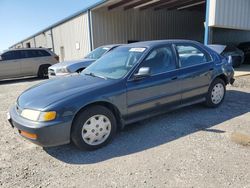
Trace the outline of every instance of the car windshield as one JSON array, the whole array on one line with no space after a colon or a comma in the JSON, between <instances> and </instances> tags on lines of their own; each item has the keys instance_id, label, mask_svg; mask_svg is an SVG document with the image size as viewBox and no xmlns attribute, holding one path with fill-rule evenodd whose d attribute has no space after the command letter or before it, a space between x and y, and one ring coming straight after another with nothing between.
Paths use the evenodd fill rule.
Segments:
<instances>
[{"instance_id":1,"label":"car windshield","mask_svg":"<svg viewBox=\"0 0 250 188\"><path fill-rule=\"evenodd\" d=\"M86 56L84 57L87 59L96 59L94 60L98 59L111 48L107 47L100 47L98 48L97 48L91 52Z\"/></svg>"},{"instance_id":2,"label":"car windshield","mask_svg":"<svg viewBox=\"0 0 250 188\"><path fill-rule=\"evenodd\" d=\"M122 46L124 47L118 47L113 50L109 53L108 53L104 56L88 67L81 73L83 74L87 74L93 76L103 77L104 78L119 79L125 76L130 70L134 65L138 63L138 61L146 49L147 48L138 48L128 47Z\"/></svg>"}]
</instances>

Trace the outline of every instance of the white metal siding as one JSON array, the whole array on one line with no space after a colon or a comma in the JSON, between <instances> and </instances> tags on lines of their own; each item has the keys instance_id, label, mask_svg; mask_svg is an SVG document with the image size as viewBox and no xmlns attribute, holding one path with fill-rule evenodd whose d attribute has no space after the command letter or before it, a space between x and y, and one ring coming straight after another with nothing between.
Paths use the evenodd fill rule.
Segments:
<instances>
[{"instance_id":1,"label":"white metal siding","mask_svg":"<svg viewBox=\"0 0 250 188\"><path fill-rule=\"evenodd\" d=\"M26 44L29 43L30 43L30 47L32 48L35 47L34 38L31 38L23 42L23 47L26 48Z\"/></svg>"},{"instance_id":2,"label":"white metal siding","mask_svg":"<svg viewBox=\"0 0 250 188\"><path fill-rule=\"evenodd\" d=\"M95 48L99 46L104 44L117 43L127 43L128 40L144 40L167 39L173 38L186 39L191 39L201 41L203 40L204 26L204 13L200 12L192 11L165 11L167 10L157 11L150 10L144 11L135 10L123 11L108 11L103 9L99 10L92 11L93 44Z\"/></svg>"},{"instance_id":3,"label":"white metal siding","mask_svg":"<svg viewBox=\"0 0 250 188\"><path fill-rule=\"evenodd\" d=\"M210 26L218 27L223 28L237 29L246 30L250 30L250 20L249 22L250 14L250 0L211 0L210 5L210 17L211 21L209 23Z\"/></svg>"},{"instance_id":4,"label":"white metal siding","mask_svg":"<svg viewBox=\"0 0 250 188\"><path fill-rule=\"evenodd\" d=\"M15 47L12 48L22 48L22 43L17 44Z\"/></svg>"},{"instance_id":5,"label":"white metal siding","mask_svg":"<svg viewBox=\"0 0 250 188\"><path fill-rule=\"evenodd\" d=\"M53 47L52 44L52 39L51 30L49 30L35 37L36 47L52 48Z\"/></svg>"},{"instance_id":6,"label":"white metal siding","mask_svg":"<svg viewBox=\"0 0 250 188\"><path fill-rule=\"evenodd\" d=\"M88 15L89 14L85 13L68 21L52 29L54 42L55 53L61 56L60 51L60 50L63 46L65 54L64 60L70 60L82 58L90 51L89 27L88 19ZM77 51L76 47L76 43L78 43L80 47Z\"/></svg>"}]
</instances>

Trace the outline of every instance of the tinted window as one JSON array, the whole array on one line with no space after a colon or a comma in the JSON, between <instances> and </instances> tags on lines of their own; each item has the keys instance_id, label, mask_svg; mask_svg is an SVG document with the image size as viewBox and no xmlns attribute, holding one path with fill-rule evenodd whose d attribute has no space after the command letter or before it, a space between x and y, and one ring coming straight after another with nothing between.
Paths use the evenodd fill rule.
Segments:
<instances>
[{"instance_id":1,"label":"tinted window","mask_svg":"<svg viewBox=\"0 0 250 188\"><path fill-rule=\"evenodd\" d=\"M11 51L7 52L1 55L3 61L4 60L9 60L20 59L21 58L20 53L19 51Z\"/></svg>"},{"instance_id":2,"label":"tinted window","mask_svg":"<svg viewBox=\"0 0 250 188\"><path fill-rule=\"evenodd\" d=\"M211 61L211 57L208 54L194 46L187 44L183 44L179 45L180 44L176 45L178 54L179 54L179 57L181 64L182 67L186 67L196 65L203 63L205 63Z\"/></svg>"},{"instance_id":3,"label":"tinted window","mask_svg":"<svg viewBox=\"0 0 250 188\"><path fill-rule=\"evenodd\" d=\"M155 74L163 73L169 71L176 69L176 64L174 56L171 47L162 47L152 51L140 66L141 67L149 67L152 75Z\"/></svg>"},{"instance_id":4,"label":"tinted window","mask_svg":"<svg viewBox=\"0 0 250 188\"><path fill-rule=\"evenodd\" d=\"M39 55L42 56L50 56L52 55L48 52L44 50L37 50Z\"/></svg>"},{"instance_id":5,"label":"tinted window","mask_svg":"<svg viewBox=\"0 0 250 188\"><path fill-rule=\"evenodd\" d=\"M25 54L26 58L43 57L46 56L50 56L50 54L44 50L26 50L28 51L23 51Z\"/></svg>"}]
</instances>

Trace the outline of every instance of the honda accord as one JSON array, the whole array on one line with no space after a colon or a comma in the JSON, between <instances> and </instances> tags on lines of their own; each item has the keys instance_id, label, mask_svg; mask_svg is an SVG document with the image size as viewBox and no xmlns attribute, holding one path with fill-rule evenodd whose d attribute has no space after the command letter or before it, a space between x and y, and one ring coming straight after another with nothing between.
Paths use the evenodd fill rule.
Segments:
<instances>
[{"instance_id":1,"label":"honda accord","mask_svg":"<svg viewBox=\"0 0 250 188\"><path fill-rule=\"evenodd\" d=\"M31 141L44 147L60 145L68 143L72 141L78 148L91 150L99 148L110 142L114 136L118 128L122 128L127 124L134 122L174 109L197 103L203 103L207 106L212 108L217 107L222 103L226 92L225 86L234 81L234 72L231 62L211 49L195 41L179 40L160 40L134 43L120 46L111 51L88 67L78 75L61 79L49 80L32 87L21 94L18 98L15 105L11 107L8 118L12 126L17 128L20 134Z\"/></svg>"}]
</instances>

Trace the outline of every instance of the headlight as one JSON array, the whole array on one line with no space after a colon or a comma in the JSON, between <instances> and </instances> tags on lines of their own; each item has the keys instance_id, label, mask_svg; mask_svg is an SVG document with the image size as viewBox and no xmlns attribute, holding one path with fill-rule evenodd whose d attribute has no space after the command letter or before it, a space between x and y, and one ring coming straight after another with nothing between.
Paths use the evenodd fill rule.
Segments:
<instances>
[{"instance_id":1,"label":"headlight","mask_svg":"<svg viewBox=\"0 0 250 188\"><path fill-rule=\"evenodd\" d=\"M50 121L55 119L56 117L56 112L54 111L47 112L35 111L37 110L24 109L21 114L21 116L27 119L34 121Z\"/></svg>"},{"instance_id":2,"label":"headlight","mask_svg":"<svg viewBox=\"0 0 250 188\"><path fill-rule=\"evenodd\" d=\"M69 73L68 69L65 67L64 68L60 68L55 71L58 73Z\"/></svg>"}]
</instances>

